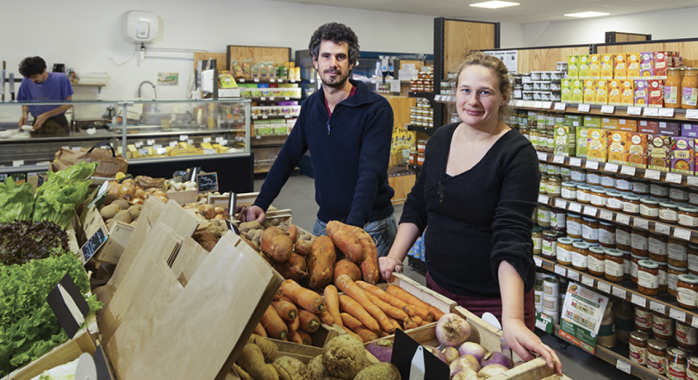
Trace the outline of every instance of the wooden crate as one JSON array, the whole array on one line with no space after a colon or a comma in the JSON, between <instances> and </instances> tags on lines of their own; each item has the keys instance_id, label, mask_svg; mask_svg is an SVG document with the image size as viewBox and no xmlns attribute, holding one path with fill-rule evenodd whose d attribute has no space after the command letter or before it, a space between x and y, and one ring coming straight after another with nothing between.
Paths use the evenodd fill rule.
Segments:
<instances>
[{"instance_id":1,"label":"wooden crate","mask_svg":"<svg viewBox=\"0 0 698 380\"><path fill-rule=\"evenodd\" d=\"M277 345L278 350L277 357L288 356L297 359L306 364L315 357L323 353L323 349L319 347L309 346L273 339L268 339ZM238 380L239 378L232 369L224 380Z\"/></svg>"},{"instance_id":2,"label":"wooden crate","mask_svg":"<svg viewBox=\"0 0 698 380\"><path fill-rule=\"evenodd\" d=\"M445 313L452 312L457 305L456 302L424 286L404 275L399 273L393 273L389 282L382 287L387 289L387 285L396 285L407 291L421 300L435 307Z\"/></svg>"}]
</instances>

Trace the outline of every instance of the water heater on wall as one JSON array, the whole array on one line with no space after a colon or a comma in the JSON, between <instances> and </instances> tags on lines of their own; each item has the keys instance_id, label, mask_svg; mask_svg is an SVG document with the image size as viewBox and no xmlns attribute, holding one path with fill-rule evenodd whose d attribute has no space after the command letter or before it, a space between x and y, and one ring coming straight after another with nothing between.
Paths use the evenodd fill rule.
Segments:
<instances>
[{"instance_id":1,"label":"water heater on wall","mask_svg":"<svg viewBox=\"0 0 698 380\"><path fill-rule=\"evenodd\" d=\"M152 41L158 37L158 16L152 13L143 11L128 11L123 16L123 24L122 33L125 40L135 43L143 43Z\"/></svg>"}]
</instances>

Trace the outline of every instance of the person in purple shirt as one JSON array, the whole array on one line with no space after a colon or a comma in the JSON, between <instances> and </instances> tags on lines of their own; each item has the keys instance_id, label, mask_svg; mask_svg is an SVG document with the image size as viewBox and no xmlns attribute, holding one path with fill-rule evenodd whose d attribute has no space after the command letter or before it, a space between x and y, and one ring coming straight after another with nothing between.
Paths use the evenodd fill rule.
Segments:
<instances>
[{"instance_id":1,"label":"person in purple shirt","mask_svg":"<svg viewBox=\"0 0 698 380\"><path fill-rule=\"evenodd\" d=\"M63 73L46 72L46 62L40 57L26 57L19 65L19 71L24 77L20 86L17 97L17 101L71 101L73 92L69 78ZM52 105L22 106L22 116L19 122L19 128L27 124L29 113L34 117L33 127L35 135L65 135L69 133L69 125L64 113L73 105L68 104L64 105Z\"/></svg>"}]
</instances>

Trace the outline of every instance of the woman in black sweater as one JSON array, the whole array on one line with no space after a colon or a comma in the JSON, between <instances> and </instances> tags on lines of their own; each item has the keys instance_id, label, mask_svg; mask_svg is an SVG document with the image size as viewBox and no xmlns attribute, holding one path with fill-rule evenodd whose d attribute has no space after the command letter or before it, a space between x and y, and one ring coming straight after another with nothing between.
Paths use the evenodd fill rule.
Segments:
<instances>
[{"instance_id":1,"label":"woman in black sweater","mask_svg":"<svg viewBox=\"0 0 698 380\"><path fill-rule=\"evenodd\" d=\"M535 311L533 297L535 278L531 233L533 224L531 216L536 205L540 175L536 152L528 140L501 120L509 99L510 87L507 69L501 60L478 52L469 55L461 66L456 81L456 107L462 122L450 124L439 129L427 143L424 166L405 204L396 239L387 257L380 258L380 271L387 280L395 267L401 265L409 249L426 228L425 240L428 286L450 298L477 315L490 311L501 320L505 339L509 346L525 360L533 359L528 350L542 354L550 367L561 373L561 365L555 353L533 333Z\"/></svg>"}]
</instances>

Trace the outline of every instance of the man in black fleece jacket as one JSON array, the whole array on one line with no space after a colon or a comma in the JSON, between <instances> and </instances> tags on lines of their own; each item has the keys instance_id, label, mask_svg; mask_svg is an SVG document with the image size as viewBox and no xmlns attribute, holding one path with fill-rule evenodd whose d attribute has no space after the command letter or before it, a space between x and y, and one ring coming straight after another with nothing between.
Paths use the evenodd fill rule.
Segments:
<instances>
[{"instance_id":1,"label":"man in black fleece jacket","mask_svg":"<svg viewBox=\"0 0 698 380\"><path fill-rule=\"evenodd\" d=\"M296 123L273 165L254 204L247 212L247 220L264 221L265 212L276 197L305 152L310 150L315 177L316 201L320 207L313 233L317 235L325 235L325 224L332 219L363 228L375 239L379 256L385 256L393 241L397 230L391 199L395 193L388 183L387 173L393 124L393 111L388 101L368 88L365 84L348 79L359 55L358 39L351 29L342 24L330 23L322 26L313 34L309 47L314 64L322 80L322 91L317 91L305 100Z\"/></svg>"}]
</instances>

